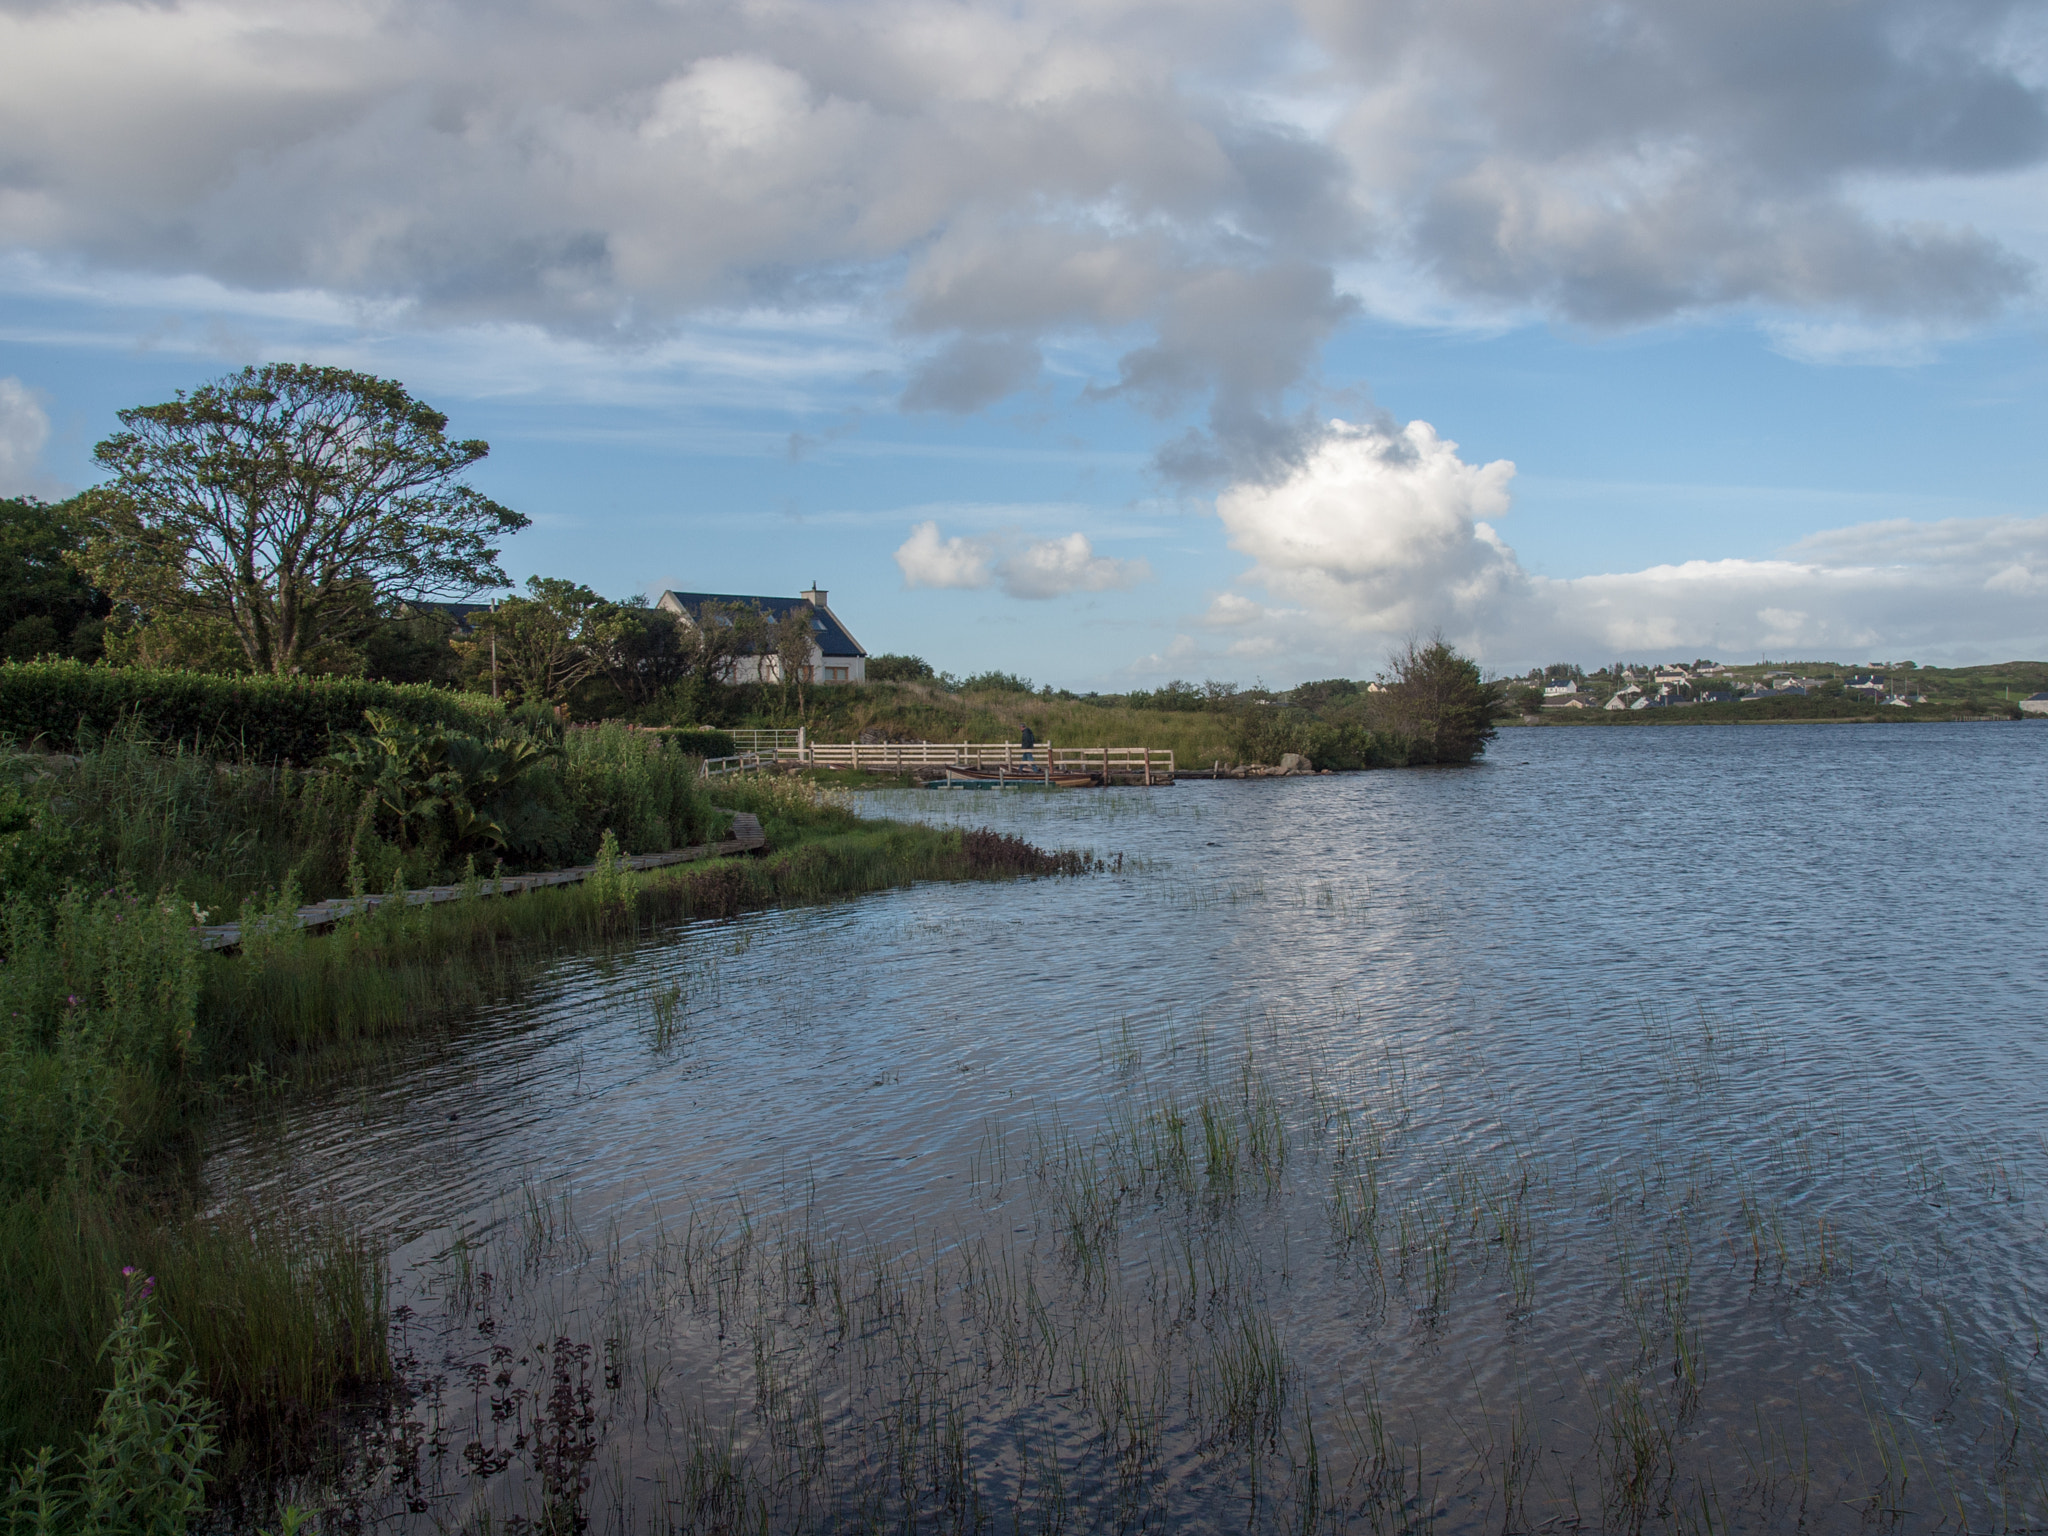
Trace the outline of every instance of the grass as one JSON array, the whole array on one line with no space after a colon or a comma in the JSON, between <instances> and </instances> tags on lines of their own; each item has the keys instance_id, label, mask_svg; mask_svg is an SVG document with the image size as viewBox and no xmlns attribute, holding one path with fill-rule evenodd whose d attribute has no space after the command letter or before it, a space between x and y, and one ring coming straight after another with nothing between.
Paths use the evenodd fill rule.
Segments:
<instances>
[{"instance_id":1,"label":"grass","mask_svg":"<svg viewBox=\"0 0 2048 1536\"><path fill-rule=\"evenodd\" d=\"M44 1445L67 1447L91 1425L108 1377L99 1349L118 1316L122 1269L132 1266L157 1277L159 1304L181 1359L197 1372L201 1391L216 1407L229 1451L220 1470L231 1476L284 1465L340 1391L388 1376L382 1255L339 1230L316 1225L295 1229L241 1207L215 1213L155 1201L103 1181L68 1178L0 1205L0 1463L9 1470Z\"/></svg>"},{"instance_id":2,"label":"grass","mask_svg":"<svg viewBox=\"0 0 2048 1536\"><path fill-rule=\"evenodd\" d=\"M810 729L815 740L845 741L873 729L893 739L982 742L1016 740L1027 723L1041 744L1065 747L1142 746L1173 750L1182 768L1207 767L1214 760L1233 761L1232 715L1213 711L1132 708L1122 703L1050 698L1018 692L952 693L927 684L903 683L812 691Z\"/></svg>"},{"instance_id":3,"label":"grass","mask_svg":"<svg viewBox=\"0 0 2048 1536\"><path fill-rule=\"evenodd\" d=\"M614 868L582 884L503 899L379 907L318 936L279 921L298 898L291 886L245 908L247 939L235 954L200 955L188 905L123 886L98 894L74 887L46 909L17 896L5 905L5 964L0 966L0 1419L0 1468L51 1444L61 1449L89 1428L110 1368L98 1351L116 1316L120 1271L141 1266L156 1275L175 1351L219 1413L230 1474L273 1473L302 1453L339 1394L390 1375L382 1254L343 1231L284 1212L202 1211L190 1178L209 1109L225 1095L257 1095L377 1060L400 1040L452 1025L483 1002L516 994L539 957L571 944L628 944L662 926L771 906L828 901L919 880L997 879L1083 871L1089 863L992 834L869 822L805 785L769 780L721 784L721 797L759 815L778 847L771 855L637 873ZM132 759L157 780L124 801L110 789L101 804L218 805L213 769L146 753ZM167 854L159 870L208 867L174 817L168 832L122 844ZM680 995L653 1001L656 1039L676 1030ZM288 869L289 837L254 844ZM565 1376L548 1386L574 1400L581 1388ZM101 824L132 831L138 818L111 814Z\"/></svg>"},{"instance_id":4,"label":"grass","mask_svg":"<svg viewBox=\"0 0 2048 1536\"><path fill-rule=\"evenodd\" d=\"M459 880L468 864L504 861L507 872L580 863L593 856L607 830L631 853L659 851L702 840L715 820L692 758L668 748L660 736L614 726L566 732L561 753L533 771L532 795L508 848L452 845L441 835L402 840L373 795L336 770L222 760L127 733L111 737L74 759L22 752L0 754L0 801L11 795L20 819L33 821L34 850L18 869L0 860L15 882L52 898L70 878L104 886L125 880L141 892L225 916L289 888L307 902L402 882L411 887ZM0 816L0 845L7 840L6 820Z\"/></svg>"},{"instance_id":5,"label":"grass","mask_svg":"<svg viewBox=\"0 0 2048 1536\"><path fill-rule=\"evenodd\" d=\"M636 1234L586 1232L564 1194L537 1185L451 1243L422 1296L422 1325L461 1362L490 1363L497 1401L527 1405L501 1418L462 1389L420 1380L412 1419L438 1426L449 1455L400 1465L386 1452L408 1432L399 1418L365 1428L336 1511L364 1522L408 1504L438 1518L655 1530L1092 1530L1861 1529L1867 1521L1996 1530L2037 1528L2048 1509L2048 1450L2028 1362L1963 1342L1945 1322L1938 1363L1905 1358L1782 1398L1741 1355L1799 1355L1810 1322L1843 1302L1817 1293L1851 1278L1792 1266L1759 1287L1740 1237L1763 1185L1813 1200L1884 1175L1864 1156L1810 1157L1799 1125L1763 1120L1728 1083L1754 1039L1651 1033L1658 1107L1708 1143L1611 1167L1532 1154L1503 1125L1439 1126L1396 1057L1345 1074L1284 1068L1271 1048L1216 1051L1206 1039L1143 1047L1125 1022L1101 1051L1098 1082L1022 1127L990 1123L968 1162L964 1208L912 1231L874 1238L805 1183L738 1192L727 1205L634 1216ZM1878 1315L1910 1330L1915 1304L1877 1283ZM1335 1308L1358 1343L1325 1358ZM554 1340L544 1350L497 1353L504 1338ZM614 1457L632 1476L589 1476Z\"/></svg>"}]
</instances>

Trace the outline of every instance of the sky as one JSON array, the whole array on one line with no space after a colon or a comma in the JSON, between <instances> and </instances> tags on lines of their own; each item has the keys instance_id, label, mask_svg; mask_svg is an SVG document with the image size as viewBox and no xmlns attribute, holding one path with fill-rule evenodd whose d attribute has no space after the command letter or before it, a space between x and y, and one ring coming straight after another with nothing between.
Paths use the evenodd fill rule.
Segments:
<instances>
[{"instance_id":1,"label":"sky","mask_svg":"<svg viewBox=\"0 0 2048 1536\"><path fill-rule=\"evenodd\" d=\"M1057 0L434 0L0 1L0 494L64 495L99 479L91 453L118 415L263 361L326 362L395 378L493 449L473 483L534 520L503 549L510 574L568 576L615 598L677 589L785 595L816 583L869 652L911 652L962 676L993 667L1075 690L1373 675L1404 640L1441 634L1499 674L1552 662L1803 659L1953 663L2048 656L2048 7L2005 0Z\"/></svg>"}]
</instances>

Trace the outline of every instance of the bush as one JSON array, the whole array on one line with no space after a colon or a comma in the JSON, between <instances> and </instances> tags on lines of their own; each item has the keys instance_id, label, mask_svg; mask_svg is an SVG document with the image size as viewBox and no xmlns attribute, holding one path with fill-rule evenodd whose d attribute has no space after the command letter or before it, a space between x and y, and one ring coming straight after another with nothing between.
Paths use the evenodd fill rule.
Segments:
<instances>
[{"instance_id":1,"label":"bush","mask_svg":"<svg viewBox=\"0 0 2048 1536\"><path fill-rule=\"evenodd\" d=\"M998 670L991 670L965 678L957 683L957 691L963 693L981 692L1030 694L1034 692L1034 686L1030 679Z\"/></svg>"},{"instance_id":2,"label":"bush","mask_svg":"<svg viewBox=\"0 0 2048 1536\"><path fill-rule=\"evenodd\" d=\"M931 681L936 675L932 666L922 658L914 655L886 654L868 657L864 675L871 682Z\"/></svg>"},{"instance_id":3,"label":"bush","mask_svg":"<svg viewBox=\"0 0 2048 1536\"><path fill-rule=\"evenodd\" d=\"M738 750L733 737L723 731L683 729L666 733L667 744L676 751L701 758L716 758L734 756Z\"/></svg>"},{"instance_id":4,"label":"bush","mask_svg":"<svg viewBox=\"0 0 2048 1536\"><path fill-rule=\"evenodd\" d=\"M423 686L376 683L353 678L237 676L140 668L95 667L69 661L0 664L0 738L72 753L127 728L159 741L187 744L207 754L265 763L308 763L329 751L333 737L359 729L366 709L379 709L417 724L485 735L502 715L501 707L487 698Z\"/></svg>"}]
</instances>

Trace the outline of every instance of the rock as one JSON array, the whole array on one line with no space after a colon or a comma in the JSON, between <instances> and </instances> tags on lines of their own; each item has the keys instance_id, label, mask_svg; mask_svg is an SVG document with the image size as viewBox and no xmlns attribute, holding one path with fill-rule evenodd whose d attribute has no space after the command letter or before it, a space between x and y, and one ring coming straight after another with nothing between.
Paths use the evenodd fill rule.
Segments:
<instances>
[{"instance_id":1,"label":"rock","mask_svg":"<svg viewBox=\"0 0 2048 1536\"><path fill-rule=\"evenodd\" d=\"M1279 773L1283 775L1308 774L1314 772L1313 764L1305 755L1290 752L1283 755L1279 765Z\"/></svg>"}]
</instances>

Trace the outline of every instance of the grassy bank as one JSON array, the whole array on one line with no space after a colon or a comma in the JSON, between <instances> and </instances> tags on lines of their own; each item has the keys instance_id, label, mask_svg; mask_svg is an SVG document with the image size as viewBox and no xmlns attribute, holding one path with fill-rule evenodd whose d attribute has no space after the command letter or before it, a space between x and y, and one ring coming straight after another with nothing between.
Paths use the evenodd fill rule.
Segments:
<instances>
[{"instance_id":1,"label":"grassy bank","mask_svg":"<svg viewBox=\"0 0 2048 1536\"><path fill-rule=\"evenodd\" d=\"M18 750L0 755L0 874L8 891L50 900L69 883L128 883L142 893L225 916L288 889L304 900L460 880L468 870L557 868L593 858L607 830L630 852L658 851L705 839L716 824L692 756L659 736L611 726L502 738L526 755L512 774L498 760L512 755L476 738L462 738L483 760L470 766L430 756L432 742L386 738L394 750L372 755L368 767L278 765L242 757L222 758L125 727L71 757Z\"/></svg>"},{"instance_id":2,"label":"grassy bank","mask_svg":"<svg viewBox=\"0 0 2048 1536\"><path fill-rule=\"evenodd\" d=\"M159 810L249 794L245 770L122 748L141 778L119 814L88 814L92 796L59 806L79 826L119 829L111 867L121 883L36 902L17 894L5 901L5 962L0 971L0 1457L9 1470L44 1446L70 1447L89 1429L112 1375L100 1346L121 1313L121 1271L146 1268L176 1361L193 1369L226 1445L217 1470L244 1473L288 1464L339 1393L388 1378L381 1257L341 1229L275 1212L205 1210L193 1176L208 1112L227 1097L377 1065L407 1039L453 1028L478 1005L516 995L540 958L571 944L628 943L661 925L769 906L830 900L916 881L1080 872L1086 863L992 835L866 822L808 786L778 780L722 783L720 801L759 815L776 851L769 856L636 873L611 865L583 885L427 907L385 906L318 936L262 917L284 915L312 838L283 811L235 855L208 852L198 818L156 817L165 830L145 837L149 785ZM282 869L286 885L247 900L250 937L237 954L204 956L194 947L189 892L208 879L231 891ZM74 765L64 783L118 785L114 761ZM138 868L165 882L140 895Z\"/></svg>"}]
</instances>

